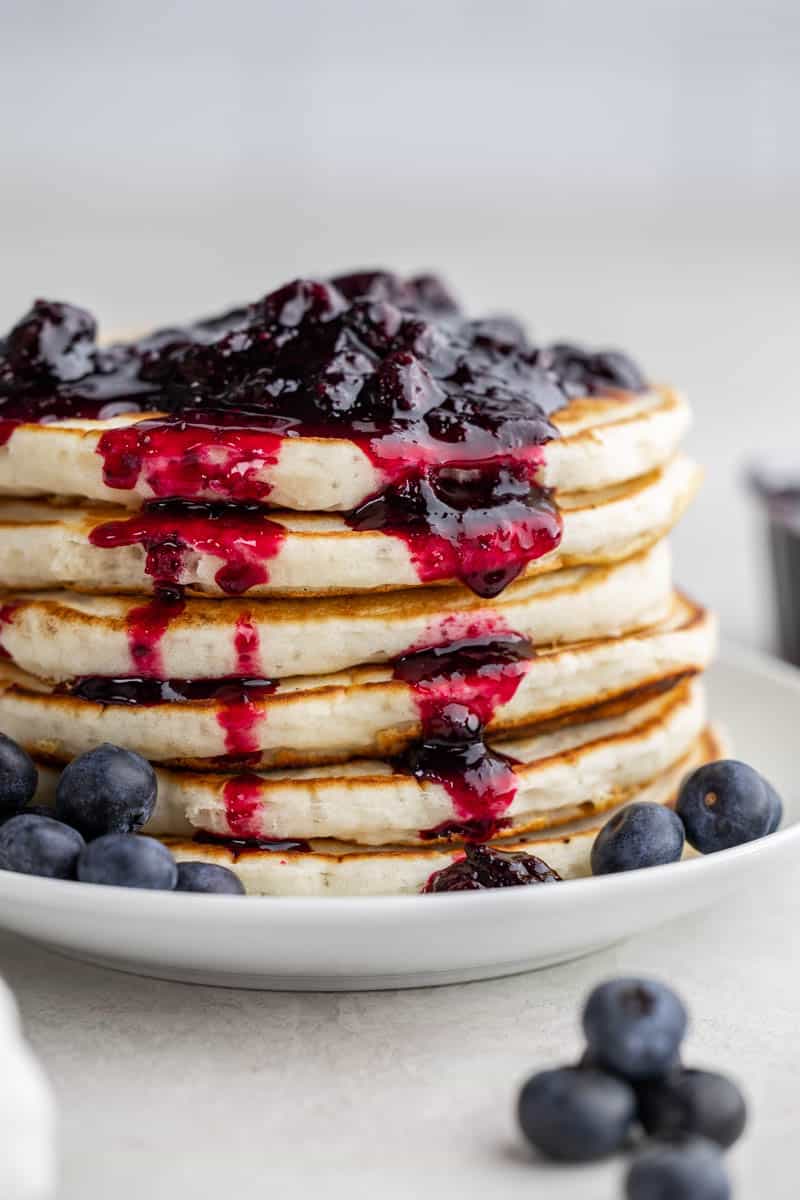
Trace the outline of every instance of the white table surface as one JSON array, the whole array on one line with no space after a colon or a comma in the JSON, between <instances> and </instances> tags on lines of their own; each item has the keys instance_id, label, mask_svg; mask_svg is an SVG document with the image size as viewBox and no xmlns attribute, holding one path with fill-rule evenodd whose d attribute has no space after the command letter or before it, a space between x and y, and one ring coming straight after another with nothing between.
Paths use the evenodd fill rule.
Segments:
<instances>
[{"instance_id":1,"label":"white table surface","mask_svg":"<svg viewBox=\"0 0 800 1200\"><path fill-rule=\"evenodd\" d=\"M687 1060L737 1074L753 1107L749 1133L730 1158L740 1200L765 1200L764 1177L769 1176L769 1200L796 1198L797 1063L800 1045L797 1005L796 927L800 921L800 870L771 887L572 964L503 980L417 991L350 994L262 993L188 986L129 976L68 961L8 935L0 934L0 968L17 994L29 1036L53 1080L62 1112L63 1200L214 1200L222 1195L294 1200L321 1194L331 1200L373 1195L389 1200L428 1196L449 1200L546 1196L548 1200L612 1200L619 1195L620 1161L589 1169L557 1169L534 1163L519 1142L513 1120L515 1089L527 1073L578 1055L578 1007L588 988L605 976L621 973L655 974L677 986L690 1004L693 1021Z\"/></svg>"}]
</instances>

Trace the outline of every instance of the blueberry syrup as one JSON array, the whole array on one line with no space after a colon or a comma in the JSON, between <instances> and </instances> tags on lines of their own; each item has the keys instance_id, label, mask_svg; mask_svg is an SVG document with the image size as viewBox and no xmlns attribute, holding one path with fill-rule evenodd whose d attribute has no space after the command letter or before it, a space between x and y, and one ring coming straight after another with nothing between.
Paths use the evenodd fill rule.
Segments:
<instances>
[{"instance_id":1,"label":"blueberry syrup","mask_svg":"<svg viewBox=\"0 0 800 1200\"><path fill-rule=\"evenodd\" d=\"M523 853L511 853L500 851L493 847L478 845L468 845L463 856L441 870L433 873L421 890L425 893L453 891L475 890L556 882L561 880L560 875L537 856Z\"/></svg>"},{"instance_id":2,"label":"blueberry syrup","mask_svg":"<svg viewBox=\"0 0 800 1200\"><path fill-rule=\"evenodd\" d=\"M102 676L87 676L78 678L69 684L61 686L56 690L96 704L146 707L176 703L181 704L211 702L227 705L240 705L264 699L275 693L277 681L254 677L225 677L217 679L158 679L139 676L110 677Z\"/></svg>"},{"instance_id":3,"label":"blueberry syrup","mask_svg":"<svg viewBox=\"0 0 800 1200\"><path fill-rule=\"evenodd\" d=\"M488 633L412 650L395 660L393 666L394 678L412 686L424 731L432 728L446 706L453 703L463 705L483 727L493 719L498 708L510 702L534 660L535 652L531 642L521 634L509 631Z\"/></svg>"},{"instance_id":4,"label":"blueberry syrup","mask_svg":"<svg viewBox=\"0 0 800 1200\"><path fill-rule=\"evenodd\" d=\"M92 545L101 548L115 548L139 544L146 550L145 572L159 584L180 585L187 551L196 551L221 559L223 564L215 574L215 580L223 592L236 595L268 580L267 562L277 553L285 537L284 527L269 519L258 504L217 503L177 500L147 502L139 512L130 517L101 524L92 530L89 539Z\"/></svg>"},{"instance_id":5,"label":"blueberry syrup","mask_svg":"<svg viewBox=\"0 0 800 1200\"><path fill-rule=\"evenodd\" d=\"M262 782L257 775L243 774L227 779L223 789L223 799L228 829L233 837L245 839L259 838L260 834L258 818L261 806Z\"/></svg>"},{"instance_id":6,"label":"blueberry syrup","mask_svg":"<svg viewBox=\"0 0 800 1200\"><path fill-rule=\"evenodd\" d=\"M163 678L167 673L164 666L161 643L169 627L185 610L185 601L182 589L178 587L159 586L151 600L128 611L126 621L130 658L135 673L150 677Z\"/></svg>"},{"instance_id":7,"label":"blueberry syrup","mask_svg":"<svg viewBox=\"0 0 800 1200\"><path fill-rule=\"evenodd\" d=\"M396 769L445 787L453 803L456 818L419 832L423 840L456 837L475 842L493 839L508 823L505 815L516 794L518 783L512 759L486 746L483 730L499 708L511 701L536 654L529 640L516 632L496 632L413 650L395 661L394 676L412 686L422 726L422 736L396 763Z\"/></svg>"},{"instance_id":8,"label":"blueberry syrup","mask_svg":"<svg viewBox=\"0 0 800 1200\"><path fill-rule=\"evenodd\" d=\"M296 839L269 839L257 837L249 838L229 837L202 832L197 832L193 838L194 843L216 845L227 849L235 862L248 853L258 852L281 853L305 853L311 851L311 846L307 841Z\"/></svg>"}]
</instances>

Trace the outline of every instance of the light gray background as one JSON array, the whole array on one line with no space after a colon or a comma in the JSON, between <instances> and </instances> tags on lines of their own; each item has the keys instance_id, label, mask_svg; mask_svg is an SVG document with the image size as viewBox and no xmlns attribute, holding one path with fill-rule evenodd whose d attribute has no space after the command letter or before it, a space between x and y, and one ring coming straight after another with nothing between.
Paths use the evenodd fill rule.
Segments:
<instances>
[{"instance_id":1,"label":"light gray background","mask_svg":"<svg viewBox=\"0 0 800 1200\"><path fill-rule=\"evenodd\" d=\"M567 335L629 347L653 374L686 387L697 411L693 448L709 469L706 488L676 537L680 577L721 614L726 633L762 645L770 637L760 529L740 484L742 463L770 447L800 451L799 206L800 8L791 0L651 0L335 1L74 3L0 0L0 326L10 323L37 293L73 299L97 310L109 332L185 317L264 292L287 277L362 264L441 269L474 309L507 307L522 311L542 336ZM364 997L287 997L191 990L70 965L3 937L0 964L18 991L32 1035L55 1079L65 1118L65 1200L238 1196L460 1195L547 1196L611 1198L617 1169L551 1178L532 1171L510 1151L509 1095L526 1068L575 1047L574 1009L580 993L600 974L628 966L674 976L696 1004L696 1045L713 1065L740 1065L759 1115L749 1151L739 1155L740 1194L773 1200L795 1195L794 1171L775 1167L794 1130L797 1050L791 967L797 910L784 881L779 891L688 921L598 958L531 977L426 993Z\"/></svg>"}]
</instances>

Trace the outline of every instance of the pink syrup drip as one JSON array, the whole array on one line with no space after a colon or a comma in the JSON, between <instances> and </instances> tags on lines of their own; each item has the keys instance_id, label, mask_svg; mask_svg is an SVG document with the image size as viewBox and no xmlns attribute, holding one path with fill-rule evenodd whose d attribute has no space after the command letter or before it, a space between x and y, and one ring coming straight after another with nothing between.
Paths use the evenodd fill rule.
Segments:
<instances>
[{"instance_id":1,"label":"pink syrup drip","mask_svg":"<svg viewBox=\"0 0 800 1200\"><path fill-rule=\"evenodd\" d=\"M104 481L109 488L131 491L143 482L156 497L206 498L239 501L263 501L269 494L272 486L264 477L265 470L277 462L282 442L281 436L260 428L229 428L166 418L156 418L105 431L99 439L97 451L102 456Z\"/></svg>"},{"instance_id":2,"label":"pink syrup drip","mask_svg":"<svg viewBox=\"0 0 800 1200\"><path fill-rule=\"evenodd\" d=\"M146 550L145 572L159 584L172 586L181 585L186 553L194 551L221 559L223 564L215 573L215 581L224 592L235 595L268 581L268 563L279 551L285 537L285 528L268 518L260 506L170 500L151 502L144 505L141 511L125 519L108 522L95 527L88 536L91 544L99 548L116 548L139 544Z\"/></svg>"},{"instance_id":3,"label":"pink syrup drip","mask_svg":"<svg viewBox=\"0 0 800 1200\"><path fill-rule=\"evenodd\" d=\"M217 716L217 721L225 735L226 754L233 757L255 754L260 750L258 731L266 718L266 712L254 702L253 698L245 689L237 695L232 693ZM248 613L238 616L234 637L234 646L236 654L235 673L238 677L257 674L260 657L260 640L259 633Z\"/></svg>"},{"instance_id":4,"label":"pink syrup drip","mask_svg":"<svg viewBox=\"0 0 800 1200\"><path fill-rule=\"evenodd\" d=\"M241 774L227 780L223 788L223 798L228 829L233 837L247 839L258 838L260 834L258 817L261 806L262 782L258 776L250 774Z\"/></svg>"}]
</instances>

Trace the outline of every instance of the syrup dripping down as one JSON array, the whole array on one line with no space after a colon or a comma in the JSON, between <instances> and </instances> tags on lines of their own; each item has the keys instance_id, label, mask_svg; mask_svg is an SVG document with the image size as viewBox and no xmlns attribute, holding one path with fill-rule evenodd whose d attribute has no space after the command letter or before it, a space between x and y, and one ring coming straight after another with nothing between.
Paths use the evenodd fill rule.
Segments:
<instances>
[{"instance_id":1,"label":"syrup dripping down","mask_svg":"<svg viewBox=\"0 0 800 1200\"><path fill-rule=\"evenodd\" d=\"M257 504L214 503L179 500L147 502L136 515L96 526L90 533L90 543L99 548L116 548L140 544L146 551L145 571L158 585L180 586L187 551L201 552L222 560L223 564L214 575L217 583L226 594L239 595L254 586L268 582L267 562L278 552L285 537L284 527L269 519L262 508Z\"/></svg>"},{"instance_id":2,"label":"syrup dripping down","mask_svg":"<svg viewBox=\"0 0 800 1200\"><path fill-rule=\"evenodd\" d=\"M532 663L535 653L530 642L520 634L506 632L471 638L409 652L394 662L394 676L412 685L422 725L422 738L395 762L397 770L414 775L420 781L443 785L453 802L454 818L419 833L424 840L457 836L469 841L489 840L509 824L505 815L516 794L518 783L512 758L488 747L484 739L484 729L500 707L510 702Z\"/></svg>"}]
</instances>

